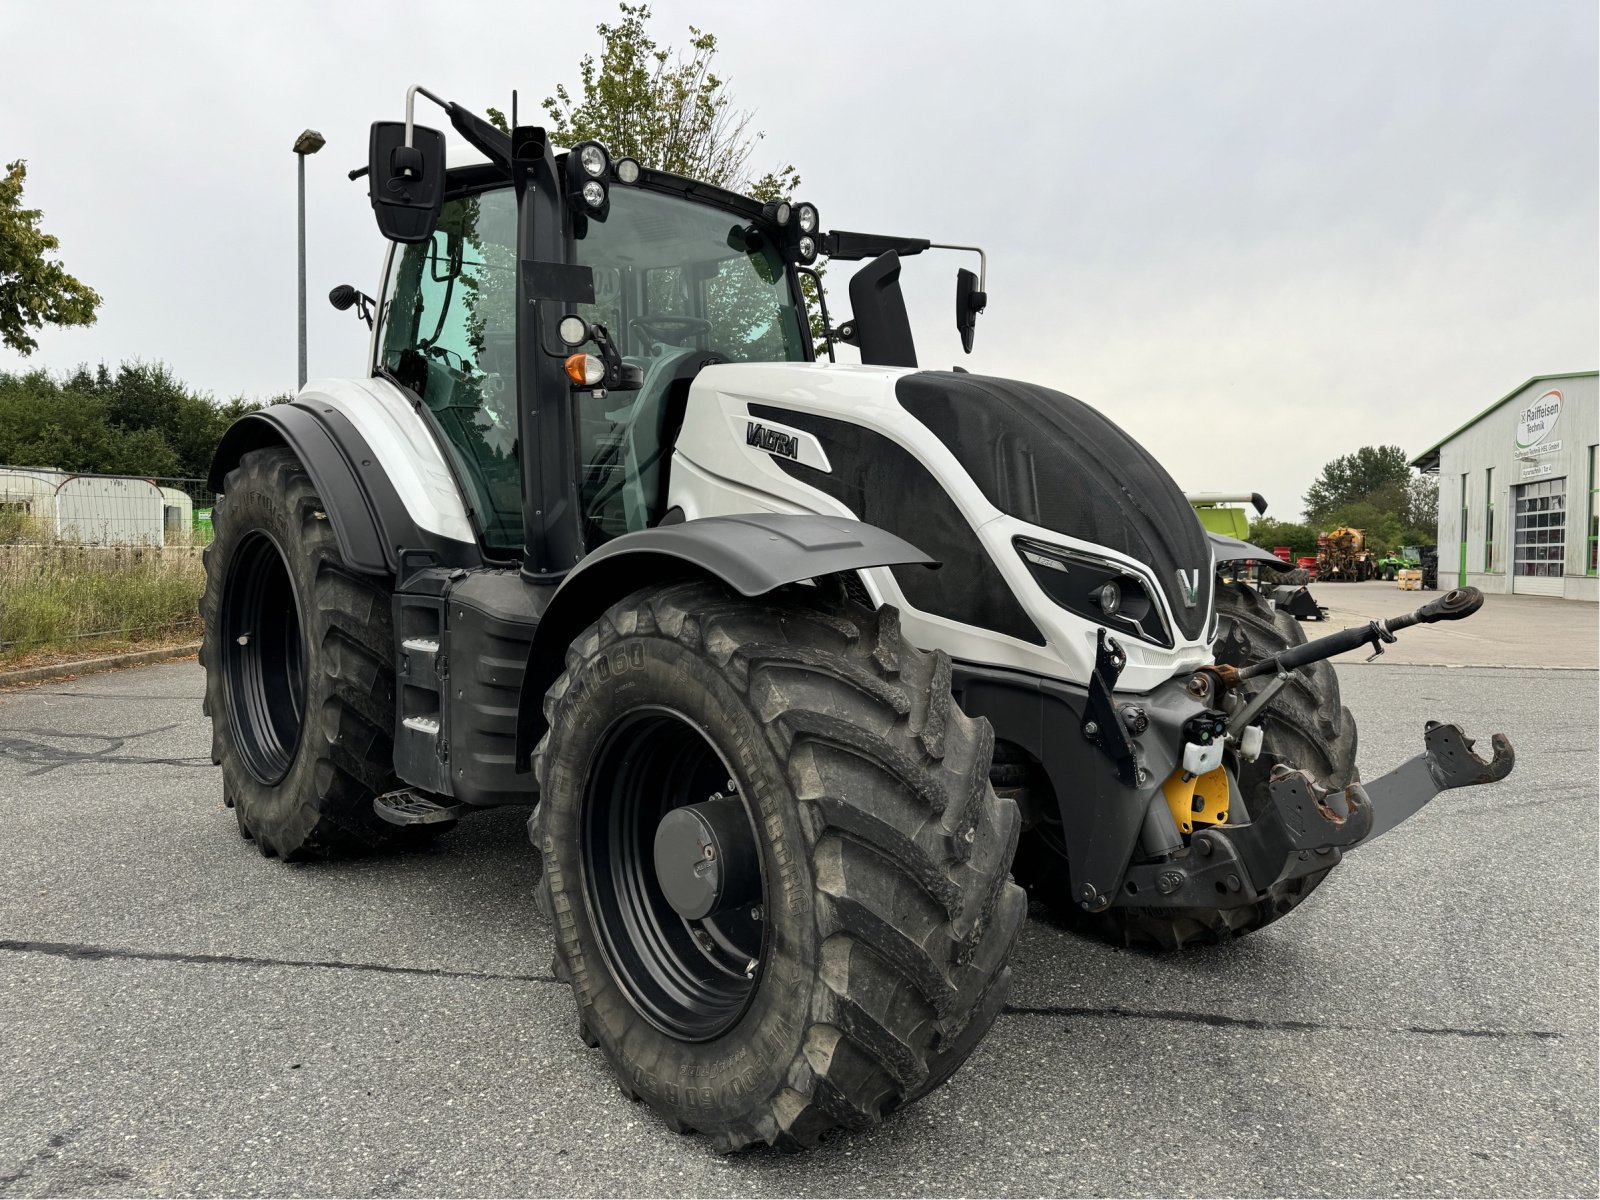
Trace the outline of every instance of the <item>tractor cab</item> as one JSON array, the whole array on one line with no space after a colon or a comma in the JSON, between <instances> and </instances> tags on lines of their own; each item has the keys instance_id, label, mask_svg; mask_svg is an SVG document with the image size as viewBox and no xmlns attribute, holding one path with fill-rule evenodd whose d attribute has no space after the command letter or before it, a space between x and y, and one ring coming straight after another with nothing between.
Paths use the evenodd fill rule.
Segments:
<instances>
[{"instance_id":1,"label":"tractor cab","mask_svg":"<svg viewBox=\"0 0 1600 1200\"><path fill-rule=\"evenodd\" d=\"M915 366L897 259L931 247L927 240L823 232L814 205L764 202L613 156L594 140L559 152L535 126L503 132L458 106L413 87L405 121L373 125L366 176L379 229L393 242L376 311L372 371L413 394L430 417L460 490L470 497L475 536L488 555L520 562L532 582L555 582L587 553L619 535L652 527L667 517L667 472L692 380L717 363L813 361L816 350L800 279L824 251L839 259L875 259L850 285L856 317L833 330L817 278L824 348L842 340L859 346L864 363ZM438 102L481 159L446 162L443 133L414 124L416 95ZM980 278L964 270L958 275L957 322L967 349L984 298Z\"/></svg>"}]
</instances>

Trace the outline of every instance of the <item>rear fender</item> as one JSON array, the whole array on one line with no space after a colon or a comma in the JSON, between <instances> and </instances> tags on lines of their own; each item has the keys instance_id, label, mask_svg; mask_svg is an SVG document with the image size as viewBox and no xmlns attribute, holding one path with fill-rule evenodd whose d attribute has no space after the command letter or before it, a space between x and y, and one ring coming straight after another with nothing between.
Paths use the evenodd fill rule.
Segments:
<instances>
[{"instance_id":1,"label":"rear fender","mask_svg":"<svg viewBox=\"0 0 1600 1200\"><path fill-rule=\"evenodd\" d=\"M691 520L621 535L587 556L564 580L539 620L520 698L516 755L519 769L526 770L533 750L545 729L542 699L563 668L566 651L573 639L613 603L642 588L680 580L713 578L747 598L762 595L785 585L847 571L902 564L939 565L914 546L894 534L860 521L806 514L756 513Z\"/></svg>"},{"instance_id":2,"label":"rear fender","mask_svg":"<svg viewBox=\"0 0 1600 1200\"><path fill-rule=\"evenodd\" d=\"M344 413L332 407L296 402L274 405L243 416L226 431L212 460L208 486L219 494L225 492L226 477L248 451L281 444L293 451L312 479L337 540L344 564L357 573L393 577L402 573L402 559L419 552L429 561L411 565L477 566L483 562L477 546L419 528L384 467L359 430Z\"/></svg>"}]
</instances>

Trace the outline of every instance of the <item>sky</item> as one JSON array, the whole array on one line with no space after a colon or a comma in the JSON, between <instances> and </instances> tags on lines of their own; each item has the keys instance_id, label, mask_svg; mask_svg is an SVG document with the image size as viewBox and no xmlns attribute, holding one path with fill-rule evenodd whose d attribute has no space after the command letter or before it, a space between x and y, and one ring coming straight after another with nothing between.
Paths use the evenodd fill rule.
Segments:
<instances>
[{"instance_id":1,"label":"sky","mask_svg":"<svg viewBox=\"0 0 1600 1200\"><path fill-rule=\"evenodd\" d=\"M691 23L719 37L718 69L765 135L752 166L794 161L825 226L979 244L988 252L990 305L964 358L953 323L954 271L970 257L930 253L908 261L903 276L922 363L1038 381L1089 401L1147 445L1186 490L1262 492L1278 517L1291 520L1324 461L1366 444L1398 444L1414 456L1532 375L1592 369L1600 362L1599 19L1594 2L1159 0L762 5L658 0L651 25L660 42L682 44ZM572 85L614 3L153 3L0 0L0 162L28 159L27 204L42 208L65 265L105 298L96 326L43 332L29 360L0 349L0 370L153 359L217 398L293 391L296 369L295 136L313 126L328 143L307 165L310 376L364 374L366 328L323 300L338 282L375 292L383 249L362 185L344 174L364 162L368 123L402 117L405 87L418 82L466 106L506 108L516 87L525 124L558 82ZM832 290L835 319L848 309L842 264Z\"/></svg>"}]
</instances>

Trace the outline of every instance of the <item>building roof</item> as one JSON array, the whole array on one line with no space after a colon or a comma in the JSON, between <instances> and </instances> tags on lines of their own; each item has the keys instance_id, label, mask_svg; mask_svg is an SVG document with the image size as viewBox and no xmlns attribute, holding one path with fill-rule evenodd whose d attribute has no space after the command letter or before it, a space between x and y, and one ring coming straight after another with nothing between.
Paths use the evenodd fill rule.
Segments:
<instances>
[{"instance_id":1,"label":"building roof","mask_svg":"<svg viewBox=\"0 0 1600 1200\"><path fill-rule=\"evenodd\" d=\"M1536 375L1518 385L1484 410L1411 460L1410 465L1422 471L1437 470L1439 466L1439 453L1443 445L1490 415L1534 383L1549 380L1580 378L1598 376L1600 372L1591 370L1576 372Z\"/></svg>"}]
</instances>

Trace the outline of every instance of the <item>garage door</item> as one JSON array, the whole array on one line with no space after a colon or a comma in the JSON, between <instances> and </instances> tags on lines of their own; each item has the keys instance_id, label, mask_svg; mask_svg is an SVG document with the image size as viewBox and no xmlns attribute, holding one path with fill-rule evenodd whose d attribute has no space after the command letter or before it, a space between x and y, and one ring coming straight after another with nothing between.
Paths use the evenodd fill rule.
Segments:
<instances>
[{"instance_id":1,"label":"garage door","mask_svg":"<svg viewBox=\"0 0 1600 1200\"><path fill-rule=\"evenodd\" d=\"M1565 520L1565 478L1556 478L1515 486L1513 592L1521 594L1562 596L1566 531Z\"/></svg>"}]
</instances>

